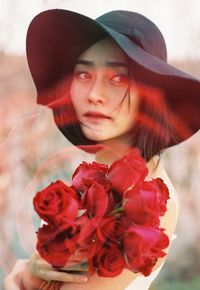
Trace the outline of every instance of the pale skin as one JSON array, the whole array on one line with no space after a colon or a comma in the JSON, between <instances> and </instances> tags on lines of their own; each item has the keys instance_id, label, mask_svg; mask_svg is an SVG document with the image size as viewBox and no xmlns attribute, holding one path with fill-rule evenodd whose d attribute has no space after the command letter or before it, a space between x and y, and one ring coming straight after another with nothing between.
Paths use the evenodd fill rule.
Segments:
<instances>
[{"instance_id":1,"label":"pale skin","mask_svg":"<svg viewBox=\"0 0 200 290\"><path fill-rule=\"evenodd\" d=\"M95 158L97 162L105 163L109 165L114 161L126 155L130 149L130 136L129 132L134 124L134 114L136 113L139 101L139 97L133 80L129 78L127 59L122 51L112 40L106 38L97 42L83 53L78 59L74 69L74 74L70 93L72 101L74 107L83 132L88 139L94 140L105 145L105 149L98 151ZM42 281L60 281L65 282L60 290L103 290L111 290L109 289L121 290L125 289L134 279L140 275L125 270L118 276L114 278L108 278L98 277L96 274L92 276L87 276L87 268L81 264L74 267L66 267L65 270L72 270L83 271L82 275L66 273L56 271L36 253L29 261L18 261L12 272L6 278L4 284L4 290L13 290L20 289L20 282L22 279L26 289L31 290L38 289ZM177 196L168 176L160 163L157 164L157 158L155 157L148 162L149 174L149 178L161 177L170 190L170 198L167 205L167 211L165 215L161 220L161 227L166 228L166 234L171 238L175 230L177 220L178 208ZM157 269L164 262L165 258L159 259L153 270ZM106 116L97 116L98 113L104 114ZM36 286L33 286L32 280Z\"/></svg>"}]
</instances>

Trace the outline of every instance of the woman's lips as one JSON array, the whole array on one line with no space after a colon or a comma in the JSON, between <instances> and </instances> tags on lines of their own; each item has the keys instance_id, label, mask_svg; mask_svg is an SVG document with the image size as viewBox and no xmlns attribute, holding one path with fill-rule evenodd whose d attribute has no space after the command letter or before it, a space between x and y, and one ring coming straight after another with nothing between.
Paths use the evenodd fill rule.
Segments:
<instances>
[{"instance_id":1,"label":"woman's lips","mask_svg":"<svg viewBox=\"0 0 200 290\"><path fill-rule=\"evenodd\" d=\"M112 119L108 116L100 112L90 111L89 111L85 113L84 116L86 119L94 122L98 122L102 120L110 120Z\"/></svg>"}]
</instances>

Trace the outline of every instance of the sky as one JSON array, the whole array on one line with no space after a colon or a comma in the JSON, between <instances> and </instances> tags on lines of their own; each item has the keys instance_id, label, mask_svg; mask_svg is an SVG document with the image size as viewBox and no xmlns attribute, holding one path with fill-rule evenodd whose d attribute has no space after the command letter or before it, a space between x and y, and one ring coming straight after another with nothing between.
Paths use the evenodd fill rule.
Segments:
<instances>
[{"instance_id":1,"label":"sky","mask_svg":"<svg viewBox=\"0 0 200 290\"><path fill-rule=\"evenodd\" d=\"M106 12L119 9L135 11L141 13L149 18L159 27L163 34L167 44L168 54L168 59L174 60L193 59L200 59L200 19L199 15L200 7L200 0L113 0L30 0L0 0L0 25L1 29L0 38L0 51L15 54L25 54L25 46L26 32L29 24L33 17L43 10L54 8L61 8L82 13L90 17L94 18Z\"/></svg>"}]
</instances>

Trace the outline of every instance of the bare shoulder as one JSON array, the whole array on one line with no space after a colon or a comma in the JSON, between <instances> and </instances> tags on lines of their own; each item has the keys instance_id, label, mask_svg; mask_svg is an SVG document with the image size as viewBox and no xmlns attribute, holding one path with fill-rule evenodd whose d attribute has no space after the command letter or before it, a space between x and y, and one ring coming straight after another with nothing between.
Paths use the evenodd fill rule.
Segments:
<instances>
[{"instance_id":1,"label":"bare shoulder","mask_svg":"<svg viewBox=\"0 0 200 290\"><path fill-rule=\"evenodd\" d=\"M153 157L148 163L149 173L149 177L152 178L161 178L163 181L167 186L169 190L170 196L170 198L167 203L167 211L163 217L161 217L161 222L160 227L165 229L165 232L168 236L171 242L172 241L175 233L178 218L179 208L179 199L175 189L168 175L163 166L162 161L158 161L157 158ZM154 269L158 268L163 261L167 258L165 257L164 259L160 259L156 265ZM167 253L169 250L169 246L168 248L165 252Z\"/></svg>"},{"instance_id":2,"label":"bare shoulder","mask_svg":"<svg viewBox=\"0 0 200 290\"><path fill-rule=\"evenodd\" d=\"M164 168L162 161L159 161L157 157L155 156L148 162L149 176L151 178L161 178L163 181L167 186L169 190L170 196L170 202L175 204L176 210L178 215L179 205L179 198L173 184L172 183L169 176L168 175Z\"/></svg>"}]
</instances>

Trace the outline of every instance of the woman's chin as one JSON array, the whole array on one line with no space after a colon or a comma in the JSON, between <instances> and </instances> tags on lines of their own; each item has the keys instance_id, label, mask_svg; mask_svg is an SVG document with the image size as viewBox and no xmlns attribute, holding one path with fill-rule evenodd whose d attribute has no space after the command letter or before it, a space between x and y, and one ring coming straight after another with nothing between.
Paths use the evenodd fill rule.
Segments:
<instances>
[{"instance_id":1,"label":"woman's chin","mask_svg":"<svg viewBox=\"0 0 200 290\"><path fill-rule=\"evenodd\" d=\"M86 138L92 141L102 142L111 138L113 137L111 136L110 136L107 134L105 136L105 132L108 133L108 132L105 131L107 130L97 130L83 129L82 131Z\"/></svg>"}]
</instances>

